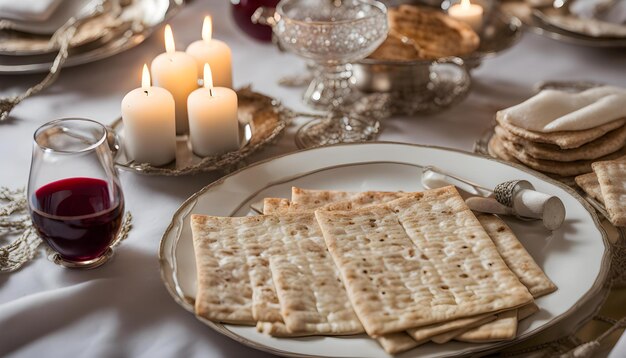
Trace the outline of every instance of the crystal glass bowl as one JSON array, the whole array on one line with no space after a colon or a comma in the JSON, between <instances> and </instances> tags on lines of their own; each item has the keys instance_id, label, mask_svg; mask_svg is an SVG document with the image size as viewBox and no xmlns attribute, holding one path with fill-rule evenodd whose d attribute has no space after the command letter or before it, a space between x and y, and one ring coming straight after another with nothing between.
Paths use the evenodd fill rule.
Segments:
<instances>
[{"instance_id":1,"label":"crystal glass bowl","mask_svg":"<svg viewBox=\"0 0 626 358\"><path fill-rule=\"evenodd\" d=\"M383 42L387 35L388 27L385 6L376 1L362 0L325 1L315 0L283 0L277 5L276 14L277 23L274 31L284 48L303 57L313 60L321 65L339 65L356 61L365 57L371 53Z\"/></svg>"}]
</instances>

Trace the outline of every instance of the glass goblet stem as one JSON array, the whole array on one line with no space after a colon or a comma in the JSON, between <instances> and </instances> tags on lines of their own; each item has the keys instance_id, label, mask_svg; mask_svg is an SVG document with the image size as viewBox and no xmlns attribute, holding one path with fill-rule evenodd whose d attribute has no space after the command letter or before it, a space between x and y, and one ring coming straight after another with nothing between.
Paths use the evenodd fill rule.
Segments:
<instances>
[{"instance_id":1,"label":"glass goblet stem","mask_svg":"<svg viewBox=\"0 0 626 358\"><path fill-rule=\"evenodd\" d=\"M353 76L352 65L347 63L340 64L318 64L314 78L305 92L304 97L304 101L315 108L327 110L351 103L353 101L355 80Z\"/></svg>"}]
</instances>

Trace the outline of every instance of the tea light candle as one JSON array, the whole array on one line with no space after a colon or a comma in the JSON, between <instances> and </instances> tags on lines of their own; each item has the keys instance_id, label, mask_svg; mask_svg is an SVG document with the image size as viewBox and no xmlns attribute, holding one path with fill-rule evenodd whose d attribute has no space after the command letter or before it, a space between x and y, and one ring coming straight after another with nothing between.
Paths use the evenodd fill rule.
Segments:
<instances>
[{"instance_id":1,"label":"tea light candle","mask_svg":"<svg viewBox=\"0 0 626 358\"><path fill-rule=\"evenodd\" d=\"M482 28L483 18L483 9L480 5L476 4L471 4L469 0L461 0L461 4L456 4L452 6L448 9L448 15L466 23L472 27L475 32L480 32Z\"/></svg>"},{"instance_id":2,"label":"tea light candle","mask_svg":"<svg viewBox=\"0 0 626 358\"><path fill-rule=\"evenodd\" d=\"M189 132L189 128L187 110L187 98L191 92L198 88L197 77L197 67L194 59L184 52L175 50L175 45L171 27L167 24L164 32L166 52L159 55L151 62L151 71L154 77L155 86L164 88L172 94L176 105L176 134L185 134Z\"/></svg>"},{"instance_id":3,"label":"tea light candle","mask_svg":"<svg viewBox=\"0 0 626 358\"><path fill-rule=\"evenodd\" d=\"M212 20L210 16L205 16L202 29L202 39L192 43L186 48L186 53L195 58L199 77L203 72L203 67L205 63L209 64L211 68L213 76L213 82L215 86L232 88L232 55L231 50L226 43L212 38Z\"/></svg>"},{"instance_id":4,"label":"tea light candle","mask_svg":"<svg viewBox=\"0 0 626 358\"><path fill-rule=\"evenodd\" d=\"M176 141L175 102L173 97L166 89L150 86L150 74L146 65L144 64L142 76L142 86L130 92L122 99L121 110L124 127L124 145L129 157L139 163L149 163L156 166L166 164L175 159Z\"/></svg>"},{"instance_id":5,"label":"tea light candle","mask_svg":"<svg viewBox=\"0 0 626 358\"><path fill-rule=\"evenodd\" d=\"M229 88L213 86L210 64L204 64L204 87L196 90L189 95L188 102L190 133L190 139L194 153L202 157L222 154L239 148L239 131L237 111L237 94Z\"/></svg>"}]
</instances>

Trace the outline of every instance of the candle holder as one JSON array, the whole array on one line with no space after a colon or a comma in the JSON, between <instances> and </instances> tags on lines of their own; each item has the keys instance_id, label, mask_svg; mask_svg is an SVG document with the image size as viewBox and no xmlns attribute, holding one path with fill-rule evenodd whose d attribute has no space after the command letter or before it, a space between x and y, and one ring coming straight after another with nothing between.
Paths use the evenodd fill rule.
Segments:
<instances>
[{"instance_id":1,"label":"candle holder","mask_svg":"<svg viewBox=\"0 0 626 358\"><path fill-rule=\"evenodd\" d=\"M156 166L146 163L135 162L130 157L124 145L124 125L121 118L112 123L109 128L108 142L114 153L114 158L116 166L122 169L148 175L173 176L182 176L217 170L231 170L245 164L245 159L274 141L283 131L295 115L295 113L284 107L275 99L253 91L248 87L237 90L238 104L238 117L240 128L240 149L223 154L206 157L200 157L193 152L189 136L185 135L176 137L176 160L163 166Z\"/></svg>"},{"instance_id":2,"label":"candle holder","mask_svg":"<svg viewBox=\"0 0 626 358\"><path fill-rule=\"evenodd\" d=\"M351 64L364 58L374 51L386 38L388 27L385 7L381 2L370 0L319 1L313 0L283 0L276 6L274 32L281 47L300 56L315 62L318 72L309 85L304 95L304 101L315 108L330 109L331 113L327 118L317 119L298 132L298 141L308 147L343 142L354 142L372 139L378 131L378 124L339 114L337 109L355 100L355 82Z\"/></svg>"}]
</instances>

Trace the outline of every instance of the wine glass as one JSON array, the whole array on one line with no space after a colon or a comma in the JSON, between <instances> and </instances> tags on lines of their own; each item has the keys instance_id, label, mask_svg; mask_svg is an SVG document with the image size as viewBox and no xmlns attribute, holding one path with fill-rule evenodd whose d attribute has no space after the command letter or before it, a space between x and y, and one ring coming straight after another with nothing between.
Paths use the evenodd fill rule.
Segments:
<instances>
[{"instance_id":1,"label":"wine glass","mask_svg":"<svg viewBox=\"0 0 626 358\"><path fill-rule=\"evenodd\" d=\"M106 128L97 122L86 119L60 119L45 124L36 130L35 135L28 187L28 203L33 225L41 238L55 251L54 262L70 268L94 268L106 262L112 255L112 247L119 231L124 213L124 202L123 195L108 142Z\"/></svg>"},{"instance_id":2,"label":"wine glass","mask_svg":"<svg viewBox=\"0 0 626 358\"><path fill-rule=\"evenodd\" d=\"M350 117L340 110L344 106L355 101L358 96L351 64L371 54L386 38L388 30L386 8L382 3L372 0L283 0L276 6L274 31L281 46L298 55L315 62L318 70L304 95L304 101L315 108L330 109L330 117L313 120L298 131L297 138L298 146L307 147L343 142L354 142L372 139L378 131L378 125L372 121Z\"/></svg>"},{"instance_id":3,"label":"wine glass","mask_svg":"<svg viewBox=\"0 0 626 358\"><path fill-rule=\"evenodd\" d=\"M260 7L275 7L279 0L231 0L232 15L235 23L239 26L239 28L249 36L257 40L265 42L270 42L272 38L272 30L270 26L265 25L253 22L251 18L255 12Z\"/></svg>"}]
</instances>

